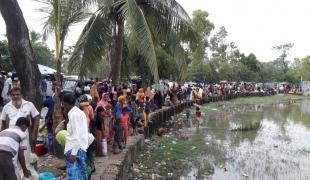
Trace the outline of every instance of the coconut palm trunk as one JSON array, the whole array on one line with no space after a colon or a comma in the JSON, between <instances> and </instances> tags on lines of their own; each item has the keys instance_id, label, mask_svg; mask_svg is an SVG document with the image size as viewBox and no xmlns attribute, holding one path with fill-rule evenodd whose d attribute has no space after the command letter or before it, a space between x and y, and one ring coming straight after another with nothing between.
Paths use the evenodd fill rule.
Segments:
<instances>
[{"instance_id":1,"label":"coconut palm trunk","mask_svg":"<svg viewBox=\"0 0 310 180\"><path fill-rule=\"evenodd\" d=\"M123 55L123 47L124 29L124 22L122 18L123 17L118 17L117 20L117 32L115 38L115 54L114 52L115 57L111 59L114 59L113 66L112 64L111 71L112 81L114 85L118 85L119 83L120 78L121 66Z\"/></svg>"}]
</instances>

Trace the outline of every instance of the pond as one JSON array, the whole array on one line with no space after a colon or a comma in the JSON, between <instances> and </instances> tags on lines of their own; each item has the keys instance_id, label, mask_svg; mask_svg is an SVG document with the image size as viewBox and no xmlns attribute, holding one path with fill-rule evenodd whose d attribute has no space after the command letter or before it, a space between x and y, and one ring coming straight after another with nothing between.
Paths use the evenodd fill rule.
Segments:
<instances>
[{"instance_id":1,"label":"pond","mask_svg":"<svg viewBox=\"0 0 310 180\"><path fill-rule=\"evenodd\" d=\"M216 180L231 179L249 179L258 180L279 179L283 180L300 179L310 179L310 100L300 100L298 101L287 101L271 105L239 105L234 107L220 110L214 109L205 115L205 126L198 130L190 127L185 129L184 132L191 135L189 141L197 141L196 146L202 146L203 153L191 160L178 178L183 180L198 179L212 179ZM188 147L188 152L192 149Z\"/></svg>"}]
</instances>

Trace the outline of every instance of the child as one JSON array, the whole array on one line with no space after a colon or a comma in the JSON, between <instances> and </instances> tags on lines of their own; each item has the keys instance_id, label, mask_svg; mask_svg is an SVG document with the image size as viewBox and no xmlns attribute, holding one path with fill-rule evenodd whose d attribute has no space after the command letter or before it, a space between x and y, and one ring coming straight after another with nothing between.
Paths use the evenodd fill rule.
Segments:
<instances>
[{"instance_id":1,"label":"child","mask_svg":"<svg viewBox=\"0 0 310 180\"><path fill-rule=\"evenodd\" d=\"M145 130L148 124L147 120L147 116L145 112L144 113L144 109L143 107L139 107L136 121L137 124L141 130L138 132L142 134L144 131L145 133Z\"/></svg>"},{"instance_id":2,"label":"child","mask_svg":"<svg viewBox=\"0 0 310 180\"><path fill-rule=\"evenodd\" d=\"M201 118L202 114L199 107L196 107L195 119L193 123L196 127L198 129L201 122Z\"/></svg>"},{"instance_id":3,"label":"child","mask_svg":"<svg viewBox=\"0 0 310 180\"><path fill-rule=\"evenodd\" d=\"M132 112L130 118L130 122L132 129L133 130L132 135L137 135L136 125L137 113L137 103L133 100L136 98L132 98L129 102L129 106L132 110Z\"/></svg>"},{"instance_id":4,"label":"child","mask_svg":"<svg viewBox=\"0 0 310 180\"><path fill-rule=\"evenodd\" d=\"M129 121L130 117L128 113L128 109L129 108L125 107L122 109L122 113L119 118L120 119L120 123L123 125L124 129L124 134L123 132L124 136L125 144L126 146L127 140L129 127L128 126Z\"/></svg>"},{"instance_id":5,"label":"child","mask_svg":"<svg viewBox=\"0 0 310 180\"><path fill-rule=\"evenodd\" d=\"M115 134L114 135L114 142L113 146L114 154L118 154L119 152L118 150L122 151L122 150L124 147L124 127L121 123L120 118L116 120L116 123L113 129L114 129Z\"/></svg>"}]
</instances>

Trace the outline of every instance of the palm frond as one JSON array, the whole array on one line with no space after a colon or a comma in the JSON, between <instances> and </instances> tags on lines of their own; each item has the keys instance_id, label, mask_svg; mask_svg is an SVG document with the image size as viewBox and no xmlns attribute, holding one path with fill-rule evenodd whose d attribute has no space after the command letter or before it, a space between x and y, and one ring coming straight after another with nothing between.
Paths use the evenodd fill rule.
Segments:
<instances>
[{"instance_id":1,"label":"palm frond","mask_svg":"<svg viewBox=\"0 0 310 180\"><path fill-rule=\"evenodd\" d=\"M69 28L70 26L80 22L91 16L90 10L91 6L95 1L96 0L62 0L64 1L57 0L59 1L51 0L33 0L35 1L44 4L45 6L37 9L37 11L46 14L46 16L40 20L43 21L43 39L46 40L49 35L54 32L56 27L59 28L59 31L62 31L63 28ZM60 25L59 26L56 20L55 22L56 15L58 11L62 11L60 13L61 17L60 21ZM60 6L59 4L60 9L58 9L58 3L60 3ZM62 27L57 27L60 26Z\"/></svg>"},{"instance_id":2,"label":"palm frond","mask_svg":"<svg viewBox=\"0 0 310 180\"><path fill-rule=\"evenodd\" d=\"M110 9L106 8L102 8L98 13L93 15L89 20L82 32L75 46L75 49L69 61L69 69L68 67L69 72L75 71L79 71L80 77L86 77L87 73L96 69L98 63L102 60L104 55L108 49L111 43L112 25Z\"/></svg>"},{"instance_id":3,"label":"palm frond","mask_svg":"<svg viewBox=\"0 0 310 180\"><path fill-rule=\"evenodd\" d=\"M165 39L169 38L171 31L179 36L178 37L186 41L194 40L198 37L192 27L192 23L190 18L184 9L174 0L151 0L147 3L143 3L143 0L139 0L140 6L145 14L149 25L155 37L162 38L160 39Z\"/></svg>"},{"instance_id":4,"label":"palm frond","mask_svg":"<svg viewBox=\"0 0 310 180\"><path fill-rule=\"evenodd\" d=\"M139 7L136 1L137 0L126 0L126 3L122 5L121 9L124 16L125 17L127 17L129 26L131 30L131 37L135 43L139 52L144 58L149 67L156 83L159 79L158 73L158 69L155 51L154 44L152 37L152 35L142 10Z\"/></svg>"}]
</instances>

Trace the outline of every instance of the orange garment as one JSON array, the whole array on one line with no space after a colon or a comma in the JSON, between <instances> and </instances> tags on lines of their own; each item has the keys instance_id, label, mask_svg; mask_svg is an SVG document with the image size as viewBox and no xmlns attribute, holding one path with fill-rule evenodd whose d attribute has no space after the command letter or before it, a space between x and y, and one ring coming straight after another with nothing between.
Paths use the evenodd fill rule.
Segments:
<instances>
[{"instance_id":1,"label":"orange garment","mask_svg":"<svg viewBox=\"0 0 310 180\"><path fill-rule=\"evenodd\" d=\"M89 106L84 107L83 110L87 118L88 128L90 124L90 121L94 119L94 111L92 107L93 106L87 105Z\"/></svg>"},{"instance_id":2,"label":"orange garment","mask_svg":"<svg viewBox=\"0 0 310 180\"><path fill-rule=\"evenodd\" d=\"M93 100L96 102L98 102L100 99L99 94L97 90L97 85L95 84L93 84L90 89L90 95L91 95Z\"/></svg>"},{"instance_id":3,"label":"orange garment","mask_svg":"<svg viewBox=\"0 0 310 180\"><path fill-rule=\"evenodd\" d=\"M145 96L143 88L140 88L137 94L137 97L136 97L139 103L144 103L144 100Z\"/></svg>"},{"instance_id":4,"label":"orange garment","mask_svg":"<svg viewBox=\"0 0 310 180\"><path fill-rule=\"evenodd\" d=\"M128 133L129 129L128 124L130 118L128 114L126 114L122 113L119 118L120 118L120 122L124 127L124 138L127 138L128 137Z\"/></svg>"}]
</instances>

